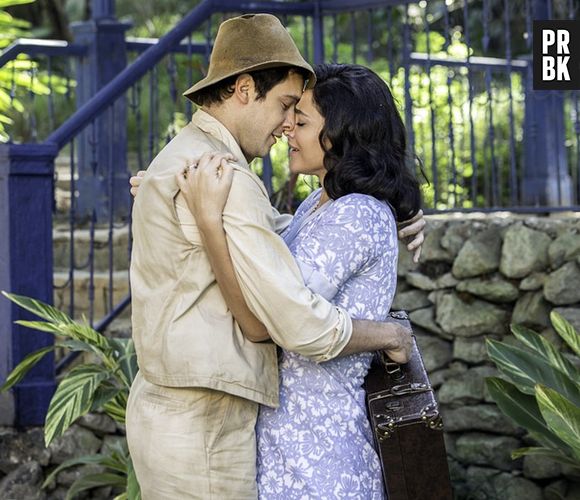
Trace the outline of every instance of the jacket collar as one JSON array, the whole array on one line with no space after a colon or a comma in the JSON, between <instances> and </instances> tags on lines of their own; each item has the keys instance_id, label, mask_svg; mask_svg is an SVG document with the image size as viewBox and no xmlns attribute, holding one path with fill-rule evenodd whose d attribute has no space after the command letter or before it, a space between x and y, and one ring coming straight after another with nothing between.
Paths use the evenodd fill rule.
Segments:
<instances>
[{"instance_id":1,"label":"jacket collar","mask_svg":"<svg viewBox=\"0 0 580 500\"><path fill-rule=\"evenodd\" d=\"M237 159L236 164L249 170L249 166L240 147L229 130L219 121L208 113L200 109L193 114L192 119L192 124L196 126L205 133L213 137L223 143L227 148Z\"/></svg>"}]
</instances>

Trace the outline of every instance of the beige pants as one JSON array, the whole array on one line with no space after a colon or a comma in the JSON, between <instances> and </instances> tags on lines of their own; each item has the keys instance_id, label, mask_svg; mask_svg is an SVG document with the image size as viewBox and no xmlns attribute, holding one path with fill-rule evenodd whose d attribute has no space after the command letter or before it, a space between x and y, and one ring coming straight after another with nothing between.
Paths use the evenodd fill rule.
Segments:
<instances>
[{"instance_id":1,"label":"beige pants","mask_svg":"<svg viewBox=\"0 0 580 500\"><path fill-rule=\"evenodd\" d=\"M225 393L202 388L170 388L150 384L138 373L131 389L127 409L127 438L131 455L144 500L219 499L257 499L255 425L258 408L256 403Z\"/></svg>"}]
</instances>

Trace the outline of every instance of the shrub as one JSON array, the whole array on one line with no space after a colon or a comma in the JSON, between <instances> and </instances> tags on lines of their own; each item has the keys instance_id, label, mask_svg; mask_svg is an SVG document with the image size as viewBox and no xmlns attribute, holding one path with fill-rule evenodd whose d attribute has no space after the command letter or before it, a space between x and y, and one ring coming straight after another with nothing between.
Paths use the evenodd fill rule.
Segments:
<instances>
[{"instance_id":1,"label":"shrub","mask_svg":"<svg viewBox=\"0 0 580 500\"><path fill-rule=\"evenodd\" d=\"M55 336L54 345L48 346L30 354L13 369L0 391L7 390L22 380L32 367L36 365L46 354L59 347L69 351L78 351L92 354L96 361L76 366L66 373L59 382L48 409L44 430L46 446L55 438L61 436L78 418L91 411L102 411L118 422L124 424L127 400L130 387L138 370L133 340L108 338L90 327L86 321L77 322L56 308L31 298L2 292L3 295L21 307L45 320L43 321L18 321L17 323L35 330L51 333ZM112 486L125 490L115 500L140 500L139 489L126 443L111 447L109 454L99 454L74 458L62 464L48 476L43 486L47 486L62 469L82 464L98 464L105 468L104 472L84 475L75 481L68 491L67 500L81 491L102 486Z\"/></svg>"},{"instance_id":2,"label":"shrub","mask_svg":"<svg viewBox=\"0 0 580 500\"><path fill-rule=\"evenodd\" d=\"M571 471L580 475L580 369L544 337L522 326L512 324L511 329L517 340L517 345L488 339L487 346L489 356L507 380L496 377L487 378L486 383L492 397L502 411L519 425L528 431L530 435L540 445L518 449L512 452L513 459L526 455L541 455L567 465ZM550 316L553 327L577 357L580 356L580 336L571 324L555 311Z\"/></svg>"}]
</instances>

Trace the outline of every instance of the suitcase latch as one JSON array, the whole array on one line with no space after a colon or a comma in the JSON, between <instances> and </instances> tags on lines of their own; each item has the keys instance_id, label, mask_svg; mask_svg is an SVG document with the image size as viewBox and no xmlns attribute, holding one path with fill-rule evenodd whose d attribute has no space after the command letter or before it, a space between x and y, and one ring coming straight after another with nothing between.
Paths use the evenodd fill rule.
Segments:
<instances>
[{"instance_id":1,"label":"suitcase latch","mask_svg":"<svg viewBox=\"0 0 580 500\"><path fill-rule=\"evenodd\" d=\"M391 388L391 394L396 396L408 394L412 394L426 392L432 390L428 385L421 383L408 383L406 384L396 385Z\"/></svg>"}]
</instances>

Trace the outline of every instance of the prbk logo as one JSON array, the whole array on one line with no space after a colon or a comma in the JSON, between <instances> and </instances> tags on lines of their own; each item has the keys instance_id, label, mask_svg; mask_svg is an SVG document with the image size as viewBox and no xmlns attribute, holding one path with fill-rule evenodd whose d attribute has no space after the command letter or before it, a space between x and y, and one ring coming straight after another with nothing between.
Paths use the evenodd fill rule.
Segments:
<instances>
[{"instance_id":1,"label":"prbk logo","mask_svg":"<svg viewBox=\"0 0 580 500\"><path fill-rule=\"evenodd\" d=\"M580 90L580 21L570 20L560 21L533 21L533 70L534 90Z\"/></svg>"}]
</instances>

